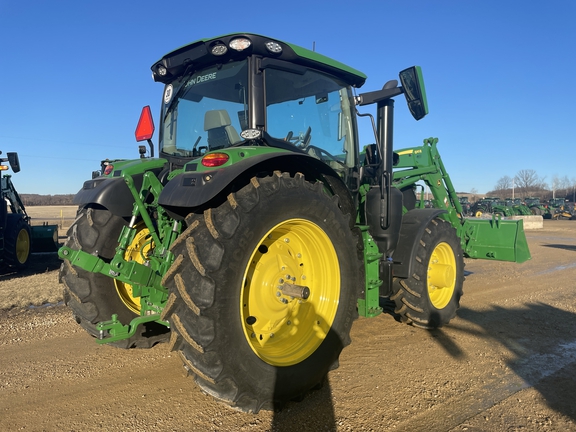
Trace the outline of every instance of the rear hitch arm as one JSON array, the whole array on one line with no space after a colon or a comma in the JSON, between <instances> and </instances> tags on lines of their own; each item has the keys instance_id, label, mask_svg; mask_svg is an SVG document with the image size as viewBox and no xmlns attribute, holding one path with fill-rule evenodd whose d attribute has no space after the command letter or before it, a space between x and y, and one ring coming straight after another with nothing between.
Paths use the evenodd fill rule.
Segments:
<instances>
[{"instance_id":1,"label":"rear hitch arm","mask_svg":"<svg viewBox=\"0 0 576 432\"><path fill-rule=\"evenodd\" d=\"M98 338L96 341L99 344L103 344L113 342L130 338L135 334L139 325L148 322L154 321L169 327L169 323L161 320L159 314L154 314L138 317L134 319L127 325L123 325L118 319L117 314L113 314L111 320L98 323L96 327L99 333ZM110 336L106 336L107 333Z\"/></svg>"}]
</instances>

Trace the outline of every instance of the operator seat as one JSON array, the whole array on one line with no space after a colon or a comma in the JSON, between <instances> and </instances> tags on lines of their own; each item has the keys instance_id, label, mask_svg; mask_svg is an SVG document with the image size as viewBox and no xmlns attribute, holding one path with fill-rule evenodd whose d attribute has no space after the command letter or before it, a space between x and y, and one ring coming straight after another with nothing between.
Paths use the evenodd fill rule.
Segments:
<instances>
[{"instance_id":1,"label":"operator seat","mask_svg":"<svg viewBox=\"0 0 576 432\"><path fill-rule=\"evenodd\" d=\"M235 129L231 124L231 121L228 112L225 110L212 110L205 113L204 130L207 131L208 137L208 144L209 150L212 150L224 148L242 140Z\"/></svg>"}]
</instances>

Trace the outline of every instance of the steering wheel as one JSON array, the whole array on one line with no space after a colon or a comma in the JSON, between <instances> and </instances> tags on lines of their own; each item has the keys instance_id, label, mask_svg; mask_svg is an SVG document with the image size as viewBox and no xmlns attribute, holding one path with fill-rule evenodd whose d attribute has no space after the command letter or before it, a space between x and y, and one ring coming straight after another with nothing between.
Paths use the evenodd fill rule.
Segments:
<instances>
[{"instance_id":1,"label":"steering wheel","mask_svg":"<svg viewBox=\"0 0 576 432\"><path fill-rule=\"evenodd\" d=\"M285 139L285 141L289 142L295 146L301 149L305 149L309 144L311 136L311 127L308 127L304 135L298 135L294 137L293 131L289 131Z\"/></svg>"}]
</instances>

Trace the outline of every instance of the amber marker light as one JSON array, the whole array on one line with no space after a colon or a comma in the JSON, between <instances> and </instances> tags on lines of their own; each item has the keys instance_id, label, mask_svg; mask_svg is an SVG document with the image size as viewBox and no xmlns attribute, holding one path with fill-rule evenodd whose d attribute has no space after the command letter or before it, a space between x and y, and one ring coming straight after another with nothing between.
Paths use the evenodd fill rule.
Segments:
<instances>
[{"instance_id":1,"label":"amber marker light","mask_svg":"<svg viewBox=\"0 0 576 432\"><path fill-rule=\"evenodd\" d=\"M203 157L201 162L203 166L208 167L217 167L225 164L229 159L229 155L225 153L209 153Z\"/></svg>"}]
</instances>

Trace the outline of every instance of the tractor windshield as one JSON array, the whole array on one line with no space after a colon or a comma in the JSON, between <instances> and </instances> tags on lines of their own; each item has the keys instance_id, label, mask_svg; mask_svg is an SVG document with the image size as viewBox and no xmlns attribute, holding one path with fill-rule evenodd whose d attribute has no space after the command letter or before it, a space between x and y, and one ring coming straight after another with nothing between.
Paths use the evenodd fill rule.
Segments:
<instances>
[{"instance_id":1,"label":"tractor windshield","mask_svg":"<svg viewBox=\"0 0 576 432\"><path fill-rule=\"evenodd\" d=\"M207 151L223 148L240 141L239 132L244 129L248 113L247 94L248 70L246 60L211 67L186 76L178 83L169 84L165 87L162 114L163 122L160 139L160 150L166 154L183 157L198 156Z\"/></svg>"},{"instance_id":2,"label":"tractor windshield","mask_svg":"<svg viewBox=\"0 0 576 432\"><path fill-rule=\"evenodd\" d=\"M349 87L330 76L309 69L302 73L291 72L267 67L265 74L267 132L272 136L288 141L337 169L347 168L355 165L355 154L356 142L352 94Z\"/></svg>"},{"instance_id":3,"label":"tractor windshield","mask_svg":"<svg viewBox=\"0 0 576 432\"><path fill-rule=\"evenodd\" d=\"M160 146L162 154L186 158L202 156L205 152L225 148L243 141L239 134L248 128L249 103L266 105L265 129L271 136L287 142L330 165L334 169L343 171L355 166L357 155L355 127L354 104L350 87L332 76L313 70L303 68L292 71L267 65L264 69L264 92L256 92L251 96L248 91L255 86L249 86L248 59L208 67L167 85L164 92Z\"/></svg>"}]
</instances>

